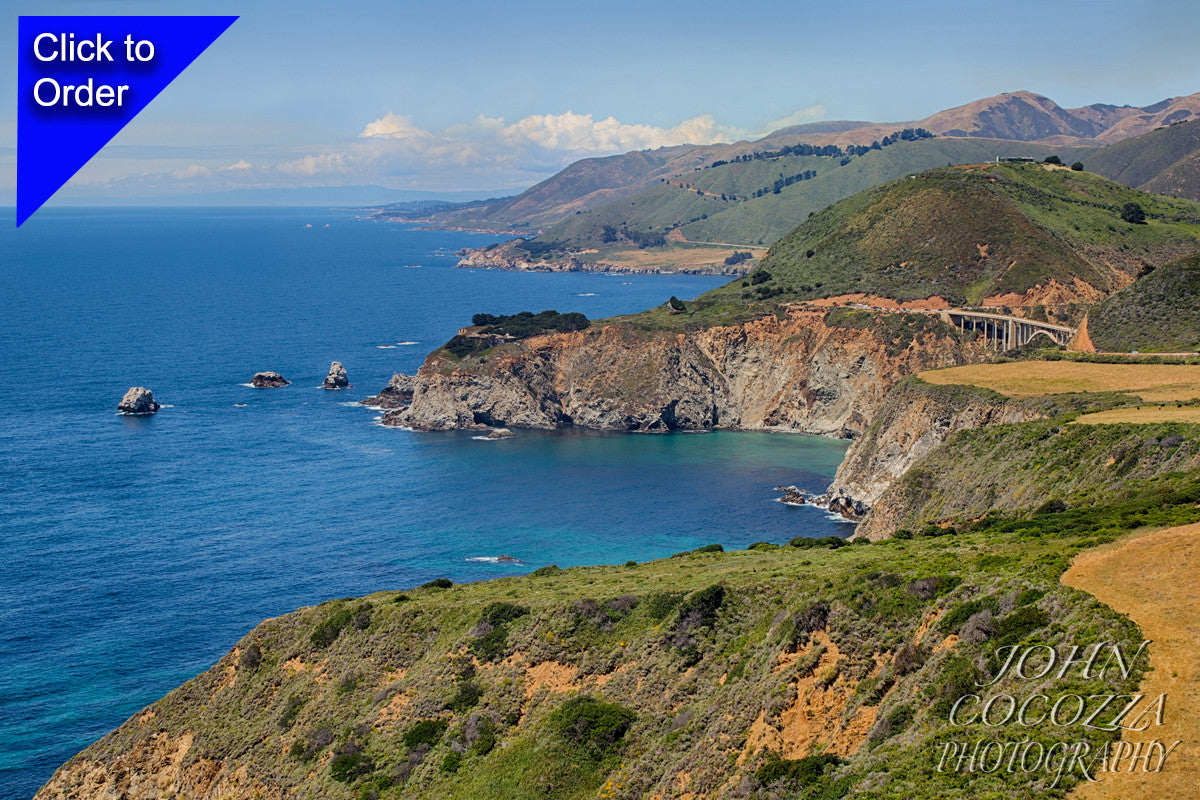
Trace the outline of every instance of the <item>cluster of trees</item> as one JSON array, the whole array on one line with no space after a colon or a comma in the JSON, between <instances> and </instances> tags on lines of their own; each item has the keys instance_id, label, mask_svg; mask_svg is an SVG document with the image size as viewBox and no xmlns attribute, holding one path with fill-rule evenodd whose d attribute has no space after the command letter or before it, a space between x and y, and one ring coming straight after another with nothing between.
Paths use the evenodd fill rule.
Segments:
<instances>
[{"instance_id":1,"label":"cluster of trees","mask_svg":"<svg viewBox=\"0 0 1200 800\"><path fill-rule=\"evenodd\" d=\"M768 160L790 155L836 157L862 155L872 150L877 150L901 141L916 141L921 139L934 138L935 134L923 128L906 128L886 136L881 140L876 140L870 145L851 145L844 148L834 145L814 145L801 143L770 151L760 151L741 155L732 159L714 161L708 167L717 167L732 163L747 162L755 160Z\"/></svg>"},{"instance_id":2,"label":"cluster of trees","mask_svg":"<svg viewBox=\"0 0 1200 800\"><path fill-rule=\"evenodd\" d=\"M536 314L526 311L511 315L475 314L472 318L472 325L482 327L480 333L485 335L510 336L521 339L545 333L585 330L591 323L584 314L576 312L561 314L554 310L546 310ZM443 348L459 359L488 349L495 343L491 340L475 336L455 335Z\"/></svg>"},{"instance_id":3,"label":"cluster of trees","mask_svg":"<svg viewBox=\"0 0 1200 800\"><path fill-rule=\"evenodd\" d=\"M601 230L601 241L605 243L618 243L625 242L630 243L641 249L645 249L649 247L661 247L667 244L666 236L661 233L633 230L624 225L619 229L612 225L604 225Z\"/></svg>"},{"instance_id":4,"label":"cluster of trees","mask_svg":"<svg viewBox=\"0 0 1200 800\"><path fill-rule=\"evenodd\" d=\"M554 310L545 310L536 314L529 311L524 311L511 315L495 315L483 313L475 314L472 318L472 325L485 327L482 333L488 334L513 336L517 338L524 338L549 332L566 332L586 329L591 324L584 314L577 312L561 314Z\"/></svg>"},{"instance_id":5,"label":"cluster of trees","mask_svg":"<svg viewBox=\"0 0 1200 800\"><path fill-rule=\"evenodd\" d=\"M779 194L782 189L800 181L808 180L816 177L818 173L814 170L808 170L791 176L784 177L782 176L778 179L769 187L757 190L752 197L761 197L769 193Z\"/></svg>"},{"instance_id":6,"label":"cluster of trees","mask_svg":"<svg viewBox=\"0 0 1200 800\"><path fill-rule=\"evenodd\" d=\"M727 266L733 266L743 262L752 258L752 253L749 251L736 251L725 259L724 264Z\"/></svg>"}]
</instances>

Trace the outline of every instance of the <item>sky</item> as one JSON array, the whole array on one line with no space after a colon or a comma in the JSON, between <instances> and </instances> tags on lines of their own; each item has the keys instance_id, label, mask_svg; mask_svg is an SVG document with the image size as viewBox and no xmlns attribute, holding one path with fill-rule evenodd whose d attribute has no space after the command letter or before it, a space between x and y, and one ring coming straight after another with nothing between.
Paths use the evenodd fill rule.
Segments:
<instances>
[{"instance_id":1,"label":"sky","mask_svg":"<svg viewBox=\"0 0 1200 800\"><path fill-rule=\"evenodd\" d=\"M1034 90L1069 108L1096 102L1139 105L1200 91L1200 62L1194 58L1194 32L1200 29L1200 3L1188 0L895 0L887 2L652 2L458 2L255 0L7 0L0 24L0 64L15 65L18 15L235 14L242 18L60 191L57 201L121 202L248 189L374 185L430 196L492 196L522 190L580 158L683 143L707 143L757 137L784 125L829 119L908 121L1003 91ZM10 202L16 187L16 75L10 67L0 75L0 202Z\"/></svg>"}]
</instances>

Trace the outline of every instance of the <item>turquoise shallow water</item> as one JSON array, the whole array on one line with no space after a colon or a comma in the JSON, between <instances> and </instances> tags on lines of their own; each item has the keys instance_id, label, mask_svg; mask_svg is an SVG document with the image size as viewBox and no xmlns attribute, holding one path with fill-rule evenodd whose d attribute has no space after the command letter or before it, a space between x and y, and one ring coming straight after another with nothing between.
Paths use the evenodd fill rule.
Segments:
<instances>
[{"instance_id":1,"label":"turquoise shallow water","mask_svg":"<svg viewBox=\"0 0 1200 800\"><path fill-rule=\"evenodd\" d=\"M373 425L374 413L350 403L380 389L394 371L415 371L427 351L444 341L476 311L579 310L594 318L641 309L673 295L688 299L720 283L720 278L528 274L454 269L455 250L495 239L368 222L344 213L304 210L43 210L19 230L0 226L0 353L0 586L0 798L28 798L61 762L173 687L209 666L259 620L326 599L409 586L440 576L467 582L546 566L646 560L719 540L728 547L849 531L817 510L788 508L773 501L778 482L818 491L828 485L845 444L811 437L726 432L659 436L520 432L516 439L481 443L467 433L417 434ZM149 385L166 408L151 419L116 416L116 400L134 384ZM333 358L345 362L354 388L337 394L316 389ZM276 369L294 382L289 388L259 391L242 386L254 371ZM486 561L502 552L524 560L516 565Z\"/></svg>"}]
</instances>

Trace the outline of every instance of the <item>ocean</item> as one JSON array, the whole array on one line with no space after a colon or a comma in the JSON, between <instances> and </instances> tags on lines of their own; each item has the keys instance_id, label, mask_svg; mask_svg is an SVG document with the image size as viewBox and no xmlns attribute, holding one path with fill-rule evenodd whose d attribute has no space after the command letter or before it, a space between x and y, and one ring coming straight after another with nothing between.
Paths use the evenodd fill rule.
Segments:
<instances>
[{"instance_id":1,"label":"ocean","mask_svg":"<svg viewBox=\"0 0 1200 800\"><path fill-rule=\"evenodd\" d=\"M442 575L458 582L522 573L541 567L648 560L714 542L741 549L754 542L850 533L850 526L813 509L775 503L777 483L823 491L845 451L845 443L817 437L732 432L631 435L581 431L521 432L513 440L479 441L466 432L416 433L379 426L376 413L352 402L379 391L394 372L411 372L475 312L580 311L592 318L637 311L675 296L688 299L724 282L714 277L518 273L455 269L457 249L497 241L499 237L423 230L357 218L353 212L301 209L43 209L20 229L0 225L0 346L5 370L0 395L0 798L29 798L62 762L177 685L206 669L259 621L326 599L412 586ZM164 409L148 419L118 416L116 402L133 385L149 386ZM354 388L334 393L318 388L333 359L344 362ZM290 387L258 391L245 385L255 371L276 370L293 382ZM504 553L522 563L495 562Z\"/></svg>"}]
</instances>

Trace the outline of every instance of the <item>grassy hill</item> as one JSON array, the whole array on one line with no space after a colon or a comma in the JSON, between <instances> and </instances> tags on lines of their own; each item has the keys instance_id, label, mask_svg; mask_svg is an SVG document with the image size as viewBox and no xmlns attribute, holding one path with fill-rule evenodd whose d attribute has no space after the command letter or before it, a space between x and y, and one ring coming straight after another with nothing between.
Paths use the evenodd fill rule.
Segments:
<instances>
[{"instance_id":1,"label":"grassy hill","mask_svg":"<svg viewBox=\"0 0 1200 800\"><path fill-rule=\"evenodd\" d=\"M1089 313L1088 333L1097 348L1104 351L1179 352L1193 352L1200 349L1200 254L1158 268L1108 298Z\"/></svg>"},{"instance_id":2,"label":"grassy hill","mask_svg":"<svg viewBox=\"0 0 1200 800\"><path fill-rule=\"evenodd\" d=\"M1098 294L1106 294L1139 272L1145 264L1160 265L1200 249L1200 205L1140 192L1087 173L1035 164L994 164L969 167L941 168L862 192L819 212L779 241L746 279L710 292L710 298L809 299L861 292L907 301L937 296L957 304L978 304L993 295L1022 292L1053 281L1066 286L1085 284ZM1119 214L1126 203L1138 203L1149 216L1144 224L1125 223Z\"/></svg>"},{"instance_id":3,"label":"grassy hill","mask_svg":"<svg viewBox=\"0 0 1200 800\"><path fill-rule=\"evenodd\" d=\"M688 241L727 243L741 245L770 245L814 212L839 200L884 182L944 165L989 162L998 156L1037 158L1055 153L1069 163L1088 149L1060 148L1004 140L936 138L897 142L856 155L788 155L696 167L675 175L661 176L658 182L637 194L567 218L547 228L536 242L562 250L581 249L605 246L605 226L664 236L676 230Z\"/></svg>"},{"instance_id":4,"label":"grassy hill","mask_svg":"<svg viewBox=\"0 0 1200 800\"><path fill-rule=\"evenodd\" d=\"M1142 637L1129 620L1057 581L1074 553L1134 527L1195 519L1195 486L1184 499L1144 507L1113 497L1109 507L1080 507L1057 517L993 517L961 530L940 529L878 544L798 540L795 546L756 545L743 552L695 552L644 564L540 570L531 575L467 585L433 585L329 602L262 623L213 668L163 698L65 765L38 798L104 796L105 783L147 787L144 796L283 796L401 800L405 798L634 798L660 796L838 798L866 792L873 798L1060 797L1082 778L1076 769L1063 772L936 769L945 744L987 738L1049 746L1067 736L1061 727L949 723L952 704L998 674L1006 647L1028 640L1063 648L1115 641L1131 655ZM1002 677L987 693L1090 695L1135 691L1145 660L1128 676ZM1079 725L1069 739L1098 749L1114 735Z\"/></svg>"},{"instance_id":5,"label":"grassy hill","mask_svg":"<svg viewBox=\"0 0 1200 800\"><path fill-rule=\"evenodd\" d=\"M1113 144L1086 157L1086 165L1088 169L1123 184L1156 192L1200 200L1200 182L1186 181L1177 186L1173 183L1188 175L1200 177L1200 162L1197 155L1200 150L1200 120L1173 124L1140 136Z\"/></svg>"}]
</instances>

